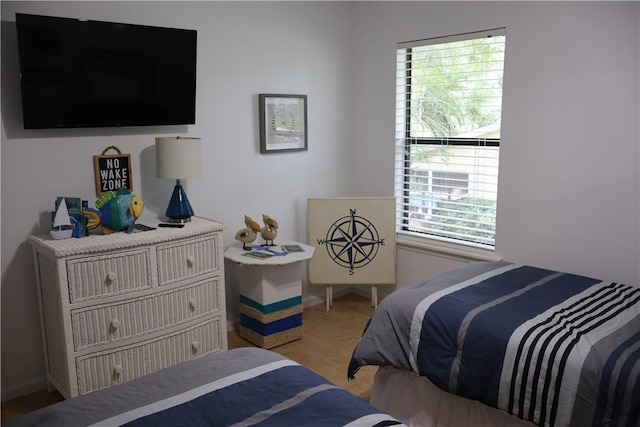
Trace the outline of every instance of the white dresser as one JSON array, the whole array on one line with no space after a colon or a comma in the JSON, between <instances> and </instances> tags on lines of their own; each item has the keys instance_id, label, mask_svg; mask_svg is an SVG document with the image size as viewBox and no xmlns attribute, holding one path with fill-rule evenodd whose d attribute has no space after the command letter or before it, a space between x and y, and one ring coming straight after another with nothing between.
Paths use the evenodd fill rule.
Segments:
<instances>
[{"instance_id":1,"label":"white dresser","mask_svg":"<svg viewBox=\"0 0 640 427\"><path fill-rule=\"evenodd\" d=\"M183 228L165 228L128 234L122 232L109 235L94 235L78 239L54 240L48 236L30 236L29 241L33 247L48 383L67 398L124 382L184 361L227 349L222 224L194 216ZM158 222L144 219L141 223L155 227Z\"/></svg>"}]
</instances>

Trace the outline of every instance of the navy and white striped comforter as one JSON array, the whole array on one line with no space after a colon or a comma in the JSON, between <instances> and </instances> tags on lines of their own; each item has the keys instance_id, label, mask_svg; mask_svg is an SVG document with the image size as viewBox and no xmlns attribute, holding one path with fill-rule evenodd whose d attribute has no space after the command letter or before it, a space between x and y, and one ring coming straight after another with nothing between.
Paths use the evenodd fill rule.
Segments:
<instances>
[{"instance_id":1,"label":"navy and white striped comforter","mask_svg":"<svg viewBox=\"0 0 640 427\"><path fill-rule=\"evenodd\" d=\"M401 426L398 421L304 367L273 352L255 348L240 348L202 357L111 388L100 390L58 403L9 422L6 427L45 426L49 427L102 426L157 427L162 426L199 427L232 426L236 427L301 426L326 427L330 426L369 427Z\"/></svg>"},{"instance_id":2,"label":"navy and white striped comforter","mask_svg":"<svg viewBox=\"0 0 640 427\"><path fill-rule=\"evenodd\" d=\"M412 287L400 289L385 299L371 318L360 342L355 349L348 373L352 378L359 367L368 364L393 366L423 375L443 390L479 401L540 425L549 426L596 426L605 425L640 426L640 288L527 266L500 262L473 263L452 271L438 275Z\"/></svg>"}]
</instances>

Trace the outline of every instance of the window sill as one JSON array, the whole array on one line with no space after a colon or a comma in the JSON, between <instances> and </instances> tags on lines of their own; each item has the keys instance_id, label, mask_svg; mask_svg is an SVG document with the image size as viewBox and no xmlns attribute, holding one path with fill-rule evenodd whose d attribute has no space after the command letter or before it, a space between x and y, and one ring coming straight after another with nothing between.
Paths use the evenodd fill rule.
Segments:
<instances>
[{"instance_id":1,"label":"window sill","mask_svg":"<svg viewBox=\"0 0 640 427\"><path fill-rule=\"evenodd\" d=\"M498 261L503 258L493 250L486 249L479 247L475 247L453 243L445 241L402 233L397 233L396 239L396 243L399 248L405 249L452 259L468 261Z\"/></svg>"}]
</instances>

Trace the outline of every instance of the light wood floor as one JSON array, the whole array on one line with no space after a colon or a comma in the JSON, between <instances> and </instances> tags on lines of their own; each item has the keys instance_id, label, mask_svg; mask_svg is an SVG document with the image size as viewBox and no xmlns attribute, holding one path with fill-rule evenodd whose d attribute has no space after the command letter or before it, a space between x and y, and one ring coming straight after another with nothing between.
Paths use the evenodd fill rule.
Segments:
<instances>
[{"instance_id":1,"label":"light wood floor","mask_svg":"<svg viewBox=\"0 0 640 427\"><path fill-rule=\"evenodd\" d=\"M347 367L353 350L360 337L368 319L373 311L369 299L351 294L346 296L334 299L334 304L330 311L326 312L324 303L304 310L303 317L303 338L271 349L271 350L295 361L328 379L334 384L344 388L353 394L365 400L369 399L373 378L377 368L372 366L365 366L358 373L356 382L347 382ZM64 399L56 392L40 391L17 399L2 403L1 422L7 421L18 416L55 403ZM239 337L235 330L228 334L229 349L254 345Z\"/></svg>"}]
</instances>

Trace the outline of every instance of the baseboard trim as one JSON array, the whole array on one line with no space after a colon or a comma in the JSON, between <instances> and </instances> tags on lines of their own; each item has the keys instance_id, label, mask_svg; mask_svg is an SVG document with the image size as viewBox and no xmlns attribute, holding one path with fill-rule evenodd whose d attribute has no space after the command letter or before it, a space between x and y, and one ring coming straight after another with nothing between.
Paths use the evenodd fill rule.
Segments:
<instances>
[{"instance_id":1,"label":"baseboard trim","mask_svg":"<svg viewBox=\"0 0 640 427\"><path fill-rule=\"evenodd\" d=\"M19 385L8 388L3 388L0 394L0 398L3 403L7 401L15 399L23 396L45 390L47 389L46 379L41 378L23 383Z\"/></svg>"}]
</instances>

